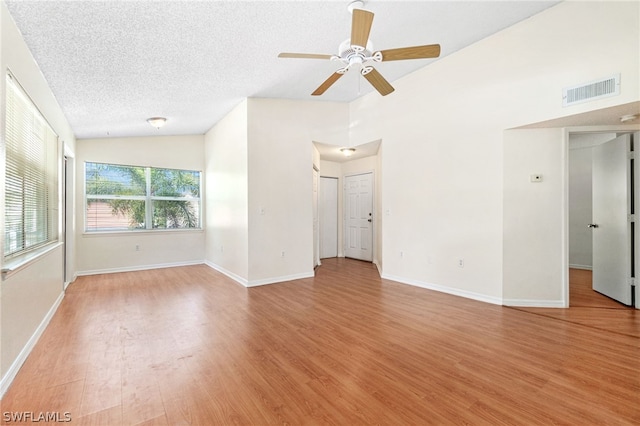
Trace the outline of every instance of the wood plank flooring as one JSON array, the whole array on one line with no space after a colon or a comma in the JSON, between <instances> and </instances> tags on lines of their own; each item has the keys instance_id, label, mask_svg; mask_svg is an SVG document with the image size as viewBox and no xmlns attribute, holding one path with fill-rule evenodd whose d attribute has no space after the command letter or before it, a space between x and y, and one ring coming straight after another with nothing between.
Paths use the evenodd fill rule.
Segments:
<instances>
[{"instance_id":1,"label":"wood plank flooring","mask_svg":"<svg viewBox=\"0 0 640 426\"><path fill-rule=\"evenodd\" d=\"M534 312L490 305L380 279L374 265L347 259L325 259L313 278L247 289L204 265L84 277L72 284L52 321L1 402L0 414L22 412L69 412L73 424L113 425L128 424L152 425L389 424L505 424L640 424L640 334L604 330ZM635 310L599 309L624 314ZM640 318L632 316L636 328Z\"/></svg>"},{"instance_id":2,"label":"wood plank flooring","mask_svg":"<svg viewBox=\"0 0 640 426\"><path fill-rule=\"evenodd\" d=\"M569 273L570 285L570 309L517 308L524 311L553 318L558 320L571 322L606 332L626 334L632 337L640 338L640 312L632 307L628 307L593 290L592 285L592 272L587 270L570 269Z\"/></svg>"},{"instance_id":3,"label":"wood plank flooring","mask_svg":"<svg viewBox=\"0 0 640 426\"><path fill-rule=\"evenodd\" d=\"M588 270L574 269L569 269L570 291L570 307L587 307L609 309L629 309L626 306L616 301L593 290L592 285L592 271Z\"/></svg>"}]
</instances>

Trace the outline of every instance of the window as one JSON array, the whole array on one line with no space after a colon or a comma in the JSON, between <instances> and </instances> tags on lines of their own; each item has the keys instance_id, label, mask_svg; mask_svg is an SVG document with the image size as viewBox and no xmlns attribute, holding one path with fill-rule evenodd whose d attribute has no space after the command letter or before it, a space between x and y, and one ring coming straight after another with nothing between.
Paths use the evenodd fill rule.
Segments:
<instances>
[{"instance_id":1,"label":"window","mask_svg":"<svg viewBox=\"0 0 640 426\"><path fill-rule=\"evenodd\" d=\"M4 259L12 258L58 240L58 138L36 107L12 75L8 73L6 79L5 177L5 212Z\"/></svg>"},{"instance_id":2,"label":"window","mask_svg":"<svg viewBox=\"0 0 640 426\"><path fill-rule=\"evenodd\" d=\"M86 232L165 229L201 229L200 218L200 172L195 171L131 166L86 162L85 168L86 222L85 228Z\"/></svg>"}]
</instances>

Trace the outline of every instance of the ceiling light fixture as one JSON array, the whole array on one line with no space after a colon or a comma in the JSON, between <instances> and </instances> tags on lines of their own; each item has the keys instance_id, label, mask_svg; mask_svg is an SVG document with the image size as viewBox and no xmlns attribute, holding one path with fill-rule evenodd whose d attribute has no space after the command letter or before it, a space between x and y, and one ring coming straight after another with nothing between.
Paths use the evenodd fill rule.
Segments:
<instances>
[{"instance_id":1,"label":"ceiling light fixture","mask_svg":"<svg viewBox=\"0 0 640 426\"><path fill-rule=\"evenodd\" d=\"M152 117L147 119L147 122L154 127L158 128L159 129L166 124L167 119L163 117Z\"/></svg>"},{"instance_id":2,"label":"ceiling light fixture","mask_svg":"<svg viewBox=\"0 0 640 426\"><path fill-rule=\"evenodd\" d=\"M355 153L355 148L341 148L340 150L343 154L344 156L349 157Z\"/></svg>"},{"instance_id":3,"label":"ceiling light fixture","mask_svg":"<svg viewBox=\"0 0 640 426\"><path fill-rule=\"evenodd\" d=\"M625 115L621 117L620 116L620 121L623 123L630 121L632 121L638 118L638 115Z\"/></svg>"}]
</instances>

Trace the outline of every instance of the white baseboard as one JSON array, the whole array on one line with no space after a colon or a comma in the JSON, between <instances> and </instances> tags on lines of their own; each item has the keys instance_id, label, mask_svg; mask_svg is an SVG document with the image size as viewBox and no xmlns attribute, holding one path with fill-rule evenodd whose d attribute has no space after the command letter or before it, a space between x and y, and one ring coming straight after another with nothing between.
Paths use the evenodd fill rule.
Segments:
<instances>
[{"instance_id":1,"label":"white baseboard","mask_svg":"<svg viewBox=\"0 0 640 426\"><path fill-rule=\"evenodd\" d=\"M593 269L591 265L583 265L573 264L569 264L569 268L576 269L587 270L591 270Z\"/></svg>"},{"instance_id":2,"label":"white baseboard","mask_svg":"<svg viewBox=\"0 0 640 426\"><path fill-rule=\"evenodd\" d=\"M256 280L247 280L225 269L220 266L209 261L205 261L205 264L215 270L223 274L246 287L252 287L279 283L298 279L311 278L315 276L314 272L297 274L285 276Z\"/></svg>"},{"instance_id":3,"label":"white baseboard","mask_svg":"<svg viewBox=\"0 0 640 426\"><path fill-rule=\"evenodd\" d=\"M485 295L435 284L412 280L388 274L382 274L381 278L390 280L404 284L415 286L444 293L492 304L500 305L504 304L502 298L493 297Z\"/></svg>"},{"instance_id":4,"label":"white baseboard","mask_svg":"<svg viewBox=\"0 0 640 426\"><path fill-rule=\"evenodd\" d=\"M285 276L269 278L257 280L250 280L247 287L252 287L278 283L300 279L309 278L314 278L314 272L296 274Z\"/></svg>"},{"instance_id":5,"label":"white baseboard","mask_svg":"<svg viewBox=\"0 0 640 426\"><path fill-rule=\"evenodd\" d=\"M223 274L242 285L246 287L248 287L248 283L246 279L243 278L238 275L231 272L214 263L209 261L205 261L205 264L215 270Z\"/></svg>"},{"instance_id":6,"label":"white baseboard","mask_svg":"<svg viewBox=\"0 0 640 426\"><path fill-rule=\"evenodd\" d=\"M202 259L198 261L179 262L171 263L167 263L147 265L140 265L128 267L100 269L96 270L78 271L75 276L82 276L102 274L116 273L123 272L130 272L146 270L159 269L164 268L185 266L198 265L205 263Z\"/></svg>"},{"instance_id":7,"label":"white baseboard","mask_svg":"<svg viewBox=\"0 0 640 426\"><path fill-rule=\"evenodd\" d=\"M568 305L562 301L558 300L538 300L516 299L503 299L503 306L518 307L524 307L547 308L568 308Z\"/></svg>"},{"instance_id":8,"label":"white baseboard","mask_svg":"<svg viewBox=\"0 0 640 426\"><path fill-rule=\"evenodd\" d=\"M15 378L21 367L24 363L48 325L62 301L64 297L64 292L62 292L52 306L36 329L34 333L29 339L14 361L0 381L0 399L2 398Z\"/></svg>"}]
</instances>

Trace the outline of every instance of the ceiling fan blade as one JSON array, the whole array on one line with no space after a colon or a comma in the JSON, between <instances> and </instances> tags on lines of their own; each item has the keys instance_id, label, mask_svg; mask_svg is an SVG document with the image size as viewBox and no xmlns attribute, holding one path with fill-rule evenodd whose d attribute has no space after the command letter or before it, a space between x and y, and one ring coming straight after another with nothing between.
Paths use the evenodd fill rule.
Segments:
<instances>
[{"instance_id":1,"label":"ceiling fan blade","mask_svg":"<svg viewBox=\"0 0 640 426\"><path fill-rule=\"evenodd\" d=\"M388 61L412 59L435 58L440 55L440 44L434 44L432 45L426 45L391 49L379 51L382 55L382 61Z\"/></svg>"},{"instance_id":2,"label":"ceiling fan blade","mask_svg":"<svg viewBox=\"0 0 640 426\"><path fill-rule=\"evenodd\" d=\"M385 96L391 93L395 90L390 84L377 70L372 67L367 67L362 70L362 74L377 91L383 96Z\"/></svg>"},{"instance_id":3,"label":"ceiling fan blade","mask_svg":"<svg viewBox=\"0 0 640 426\"><path fill-rule=\"evenodd\" d=\"M374 15L373 13L362 9L354 9L352 15L352 26L350 42L352 46L358 46L364 48L366 47L370 32Z\"/></svg>"},{"instance_id":4,"label":"ceiling fan blade","mask_svg":"<svg viewBox=\"0 0 640 426\"><path fill-rule=\"evenodd\" d=\"M281 53L277 56L280 58L292 58L313 59L330 59L334 56L333 55L323 54L318 54L296 53L289 53L283 52L285 53Z\"/></svg>"},{"instance_id":5,"label":"ceiling fan blade","mask_svg":"<svg viewBox=\"0 0 640 426\"><path fill-rule=\"evenodd\" d=\"M314 96L322 95L329 87L335 83L338 79L344 75L344 73L336 72L333 74L318 87L312 94Z\"/></svg>"}]
</instances>

